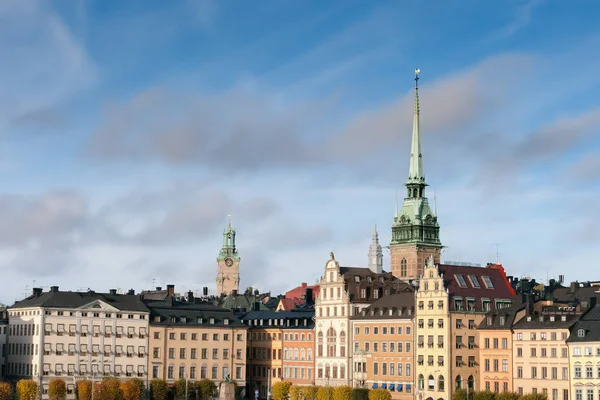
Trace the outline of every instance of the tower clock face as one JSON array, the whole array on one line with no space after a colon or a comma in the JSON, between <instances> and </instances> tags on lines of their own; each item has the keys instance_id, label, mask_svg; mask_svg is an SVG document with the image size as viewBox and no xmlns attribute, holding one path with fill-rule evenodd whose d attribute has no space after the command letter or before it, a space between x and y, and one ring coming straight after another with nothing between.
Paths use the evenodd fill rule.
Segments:
<instances>
[{"instance_id":1,"label":"tower clock face","mask_svg":"<svg viewBox=\"0 0 600 400\"><path fill-rule=\"evenodd\" d=\"M231 267L233 264L233 260L231 258L227 258L226 260L225 258L225 264L229 267Z\"/></svg>"}]
</instances>

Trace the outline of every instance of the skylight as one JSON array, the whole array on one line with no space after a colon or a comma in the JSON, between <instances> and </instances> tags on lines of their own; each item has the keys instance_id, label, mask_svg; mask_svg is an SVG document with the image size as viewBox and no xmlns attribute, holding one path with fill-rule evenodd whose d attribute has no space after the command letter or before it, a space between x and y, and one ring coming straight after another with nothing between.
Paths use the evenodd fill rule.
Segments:
<instances>
[{"instance_id":1,"label":"skylight","mask_svg":"<svg viewBox=\"0 0 600 400\"><path fill-rule=\"evenodd\" d=\"M494 287L492 282L489 276L482 276L482 279L486 288L491 289L495 288Z\"/></svg>"},{"instance_id":2,"label":"skylight","mask_svg":"<svg viewBox=\"0 0 600 400\"><path fill-rule=\"evenodd\" d=\"M460 287L467 287L466 281L465 281L464 277L460 274L456 274L455 277Z\"/></svg>"},{"instance_id":3,"label":"skylight","mask_svg":"<svg viewBox=\"0 0 600 400\"><path fill-rule=\"evenodd\" d=\"M468 275L468 277L471 283L474 288L480 288L480 284L476 276L474 275Z\"/></svg>"}]
</instances>

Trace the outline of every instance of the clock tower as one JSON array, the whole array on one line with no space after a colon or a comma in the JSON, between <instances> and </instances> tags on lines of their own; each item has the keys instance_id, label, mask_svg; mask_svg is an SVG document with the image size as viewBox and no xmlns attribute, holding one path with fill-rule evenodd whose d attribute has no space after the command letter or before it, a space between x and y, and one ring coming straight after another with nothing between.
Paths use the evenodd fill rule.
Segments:
<instances>
[{"instance_id":1,"label":"clock tower","mask_svg":"<svg viewBox=\"0 0 600 400\"><path fill-rule=\"evenodd\" d=\"M239 257L235 243L236 231L232 227L230 218L228 224L223 233L223 245L217 258L218 268L216 281L217 293L219 295L226 295L239 290L239 283L240 279L239 268L240 257Z\"/></svg>"}]
</instances>

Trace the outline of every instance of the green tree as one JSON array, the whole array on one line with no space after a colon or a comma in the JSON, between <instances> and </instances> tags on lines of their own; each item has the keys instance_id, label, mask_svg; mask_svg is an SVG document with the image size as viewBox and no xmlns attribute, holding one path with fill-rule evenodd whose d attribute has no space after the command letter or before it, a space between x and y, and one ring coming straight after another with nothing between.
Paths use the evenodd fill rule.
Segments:
<instances>
[{"instance_id":1,"label":"green tree","mask_svg":"<svg viewBox=\"0 0 600 400\"><path fill-rule=\"evenodd\" d=\"M67 390L66 384L64 380L59 378L55 378L50 380L48 386L48 394L50 400L66 400Z\"/></svg>"},{"instance_id":2,"label":"green tree","mask_svg":"<svg viewBox=\"0 0 600 400\"><path fill-rule=\"evenodd\" d=\"M333 399L334 400L352 400L352 387L348 386L339 386L334 388Z\"/></svg>"},{"instance_id":3,"label":"green tree","mask_svg":"<svg viewBox=\"0 0 600 400\"><path fill-rule=\"evenodd\" d=\"M272 385L271 391L273 399L276 400L288 400L289 398L289 393L291 385L291 383L287 381L282 381L276 383Z\"/></svg>"},{"instance_id":4,"label":"green tree","mask_svg":"<svg viewBox=\"0 0 600 400\"><path fill-rule=\"evenodd\" d=\"M174 382L175 392L175 394L176 398L183 399L186 397L186 379L182 378L181 378Z\"/></svg>"},{"instance_id":5,"label":"green tree","mask_svg":"<svg viewBox=\"0 0 600 400\"><path fill-rule=\"evenodd\" d=\"M368 397L369 389L365 388L354 388L352 392L352 400L368 400Z\"/></svg>"},{"instance_id":6,"label":"green tree","mask_svg":"<svg viewBox=\"0 0 600 400\"><path fill-rule=\"evenodd\" d=\"M301 388L301 397L305 400L317 400L317 395L319 388L318 386L305 386Z\"/></svg>"},{"instance_id":7,"label":"green tree","mask_svg":"<svg viewBox=\"0 0 600 400\"><path fill-rule=\"evenodd\" d=\"M452 395L452 400L466 400L467 396L466 391L465 389L456 389ZM470 392L471 396L473 393L471 390Z\"/></svg>"},{"instance_id":8,"label":"green tree","mask_svg":"<svg viewBox=\"0 0 600 400\"><path fill-rule=\"evenodd\" d=\"M168 385L166 381L161 379L152 379L150 383L150 392L152 400L167 400L169 390Z\"/></svg>"},{"instance_id":9,"label":"green tree","mask_svg":"<svg viewBox=\"0 0 600 400\"><path fill-rule=\"evenodd\" d=\"M333 398L333 388L328 386L319 386L318 389L317 396L317 400L332 400Z\"/></svg>"},{"instance_id":10,"label":"green tree","mask_svg":"<svg viewBox=\"0 0 600 400\"><path fill-rule=\"evenodd\" d=\"M370 400L391 400L391 396L390 392L384 389L372 389L374 390L370 390L368 395L369 399Z\"/></svg>"},{"instance_id":11,"label":"green tree","mask_svg":"<svg viewBox=\"0 0 600 400\"><path fill-rule=\"evenodd\" d=\"M496 400L519 400L520 396L519 394L512 392L503 392L496 395Z\"/></svg>"},{"instance_id":12,"label":"green tree","mask_svg":"<svg viewBox=\"0 0 600 400\"><path fill-rule=\"evenodd\" d=\"M6 382L0 382L0 400L12 400L13 395L12 391L13 391L12 385L10 383Z\"/></svg>"},{"instance_id":13,"label":"green tree","mask_svg":"<svg viewBox=\"0 0 600 400\"><path fill-rule=\"evenodd\" d=\"M473 400L495 400L496 396L496 392L486 391L479 391L473 393Z\"/></svg>"},{"instance_id":14,"label":"green tree","mask_svg":"<svg viewBox=\"0 0 600 400\"><path fill-rule=\"evenodd\" d=\"M18 381L17 386L17 395L19 400L37 400L39 396L39 388L38 384L34 380L28 379L23 379Z\"/></svg>"},{"instance_id":15,"label":"green tree","mask_svg":"<svg viewBox=\"0 0 600 400\"><path fill-rule=\"evenodd\" d=\"M91 400L92 386L92 382L89 380L81 380L77 382L76 391L77 389L77 399L80 400Z\"/></svg>"},{"instance_id":16,"label":"green tree","mask_svg":"<svg viewBox=\"0 0 600 400\"><path fill-rule=\"evenodd\" d=\"M530 393L520 397L520 400L548 400L548 396L541 393Z\"/></svg>"},{"instance_id":17,"label":"green tree","mask_svg":"<svg viewBox=\"0 0 600 400\"><path fill-rule=\"evenodd\" d=\"M200 395L202 399L209 399L215 396L217 392L217 388L215 383L212 380L208 379L203 379L197 382L196 381L196 386L200 393Z\"/></svg>"}]
</instances>

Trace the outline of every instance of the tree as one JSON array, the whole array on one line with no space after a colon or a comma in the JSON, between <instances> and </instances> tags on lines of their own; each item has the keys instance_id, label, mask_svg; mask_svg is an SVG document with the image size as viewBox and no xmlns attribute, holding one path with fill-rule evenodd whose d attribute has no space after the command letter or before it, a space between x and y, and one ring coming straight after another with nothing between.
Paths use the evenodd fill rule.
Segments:
<instances>
[{"instance_id":1,"label":"tree","mask_svg":"<svg viewBox=\"0 0 600 400\"><path fill-rule=\"evenodd\" d=\"M209 399L215 396L217 392L217 388L215 383L212 380L208 379L203 379L197 382L196 381L196 386L200 393L200 395L202 399Z\"/></svg>"},{"instance_id":2,"label":"tree","mask_svg":"<svg viewBox=\"0 0 600 400\"><path fill-rule=\"evenodd\" d=\"M495 400L496 396L496 392L486 391L479 391L473 393L473 399L476 400Z\"/></svg>"},{"instance_id":3,"label":"tree","mask_svg":"<svg viewBox=\"0 0 600 400\"><path fill-rule=\"evenodd\" d=\"M498 393L496 396L496 400L519 400L520 396L519 394L512 392L501 392L503 393Z\"/></svg>"},{"instance_id":4,"label":"tree","mask_svg":"<svg viewBox=\"0 0 600 400\"><path fill-rule=\"evenodd\" d=\"M18 381L17 386L17 394L19 400L37 400L39 396L39 388L38 384L34 380L28 379L23 379Z\"/></svg>"},{"instance_id":5,"label":"tree","mask_svg":"<svg viewBox=\"0 0 600 400\"><path fill-rule=\"evenodd\" d=\"M333 399L334 400L352 400L352 387L348 386L339 386L334 388Z\"/></svg>"},{"instance_id":6,"label":"tree","mask_svg":"<svg viewBox=\"0 0 600 400\"><path fill-rule=\"evenodd\" d=\"M272 385L271 391L273 399L276 400L288 400L289 398L289 393L291 385L291 382L286 381L282 381L276 383Z\"/></svg>"},{"instance_id":7,"label":"tree","mask_svg":"<svg viewBox=\"0 0 600 400\"><path fill-rule=\"evenodd\" d=\"M106 378L98 383L94 383L94 400L121 400L120 381L114 378Z\"/></svg>"},{"instance_id":8,"label":"tree","mask_svg":"<svg viewBox=\"0 0 600 400\"><path fill-rule=\"evenodd\" d=\"M305 400L317 400L317 396L319 387L315 386L306 386L301 388L301 397Z\"/></svg>"},{"instance_id":9,"label":"tree","mask_svg":"<svg viewBox=\"0 0 600 400\"><path fill-rule=\"evenodd\" d=\"M368 397L369 389L365 388L354 388L352 392L352 400L368 400Z\"/></svg>"},{"instance_id":10,"label":"tree","mask_svg":"<svg viewBox=\"0 0 600 400\"><path fill-rule=\"evenodd\" d=\"M332 400L333 398L333 388L328 386L320 386L322 387L318 387L317 398L317 400Z\"/></svg>"},{"instance_id":11,"label":"tree","mask_svg":"<svg viewBox=\"0 0 600 400\"><path fill-rule=\"evenodd\" d=\"M520 397L520 400L548 400L548 396L541 393L530 393Z\"/></svg>"},{"instance_id":12,"label":"tree","mask_svg":"<svg viewBox=\"0 0 600 400\"><path fill-rule=\"evenodd\" d=\"M91 400L92 386L92 382L89 380L82 380L77 382L76 391L77 389L77 399L80 400Z\"/></svg>"},{"instance_id":13,"label":"tree","mask_svg":"<svg viewBox=\"0 0 600 400\"><path fill-rule=\"evenodd\" d=\"M66 384L64 380L59 378L55 378L50 381L48 385L48 394L50 400L66 400L67 390Z\"/></svg>"},{"instance_id":14,"label":"tree","mask_svg":"<svg viewBox=\"0 0 600 400\"><path fill-rule=\"evenodd\" d=\"M152 400L167 400L168 396L168 385L166 381L161 379L152 379L150 383L150 388L151 396Z\"/></svg>"},{"instance_id":15,"label":"tree","mask_svg":"<svg viewBox=\"0 0 600 400\"><path fill-rule=\"evenodd\" d=\"M301 392L301 387L299 386L294 386L294 385L290 387L289 395L289 399L292 400L300 400Z\"/></svg>"},{"instance_id":16,"label":"tree","mask_svg":"<svg viewBox=\"0 0 600 400\"><path fill-rule=\"evenodd\" d=\"M464 389L456 389L452 395L452 400L466 400L467 396L466 390ZM471 394L474 392L470 391Z\"/></svg>"},{"instance_id":17,"label":"tree","mask_svg":"<svg viewBox=\"0 0 600 400\"><path fill-rule=\"evenodd\" d=\"M175 394L176 398L183 399L186 397L186 379L182 378L181 378L174 382L175 392Z\"/></svg>"},{"instance_id":18,"label":"tree","mask_svg":"<svg viewBox=\"0 0 600 400\"><path fill-rule=\"evenodd\" d=\"M11 384L7 382L0 382L0 400L12 400L12 393L13 389Z\"/></svg>"},{"instance_id":19,"label":"tree","mask_svg":"<svg viewBox=\"0 0 600 400\"><path fill-rule=\"evenodd\" d=\"M370 390L368 396L369 400L391 400L391 396L390 392L384 389L372 389L374 390Z\"/></svg>"},{"instance_id":20,"label":"tree","mask_svg":"<svg viewBox=\"0 0 600 400\"><path fill-rule=\"evenodd\" d=\"M121 381L119 386L121 392L122 400L141 400L143 396L143 381L141 387L138 382L134 379L129 379Z\"/></svg>"}]
</instances>

